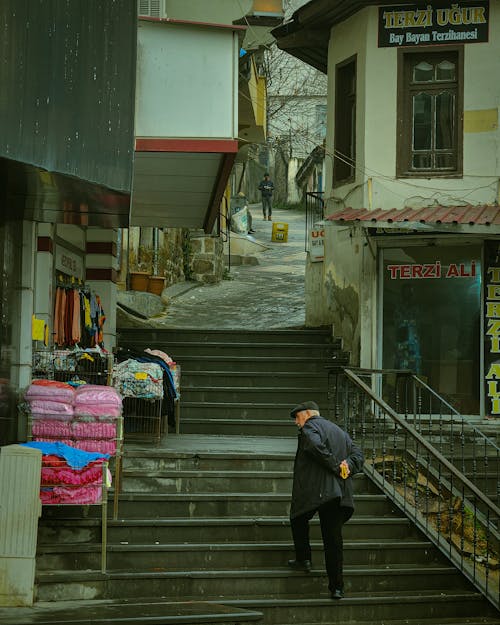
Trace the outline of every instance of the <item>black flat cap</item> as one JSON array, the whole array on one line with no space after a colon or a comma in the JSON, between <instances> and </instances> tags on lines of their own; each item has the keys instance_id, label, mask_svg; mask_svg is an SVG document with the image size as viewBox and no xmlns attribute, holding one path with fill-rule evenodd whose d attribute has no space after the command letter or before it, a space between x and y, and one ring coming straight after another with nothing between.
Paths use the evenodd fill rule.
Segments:
<instances>
[{"instance_id":1,"label":"black flat cap","mask_svg":"<svg viewBox=\"0 0 500 625\"><path fill-rule=\"evenodd\" d=\"M294 407L290 413L290 418L295 419L296 414L299 412L306 410L314 410L319 412L319 406L313 401L306 401Z\"/></svg>"}]
</instances>

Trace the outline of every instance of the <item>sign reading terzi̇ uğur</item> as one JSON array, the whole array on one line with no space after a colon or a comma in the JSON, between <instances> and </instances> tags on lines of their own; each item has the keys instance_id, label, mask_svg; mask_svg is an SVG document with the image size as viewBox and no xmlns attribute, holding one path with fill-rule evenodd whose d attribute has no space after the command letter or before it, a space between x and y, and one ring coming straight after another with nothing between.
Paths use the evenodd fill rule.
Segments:
<instances>
[{"instance_id":1,"label":"sign reading terzi\u0307 u\u011fur","mask_svg":"<svg viewBox=\"0 0 500 625\"><path fill-rule=\"evenodd\" d=\"M488 41L489 19L489 1L463 3L447 3L420 5L408 5L379 7L378 47L395 47L429 45L447 45L459 43L476 43Z\"/></svg>"}]
</instances>

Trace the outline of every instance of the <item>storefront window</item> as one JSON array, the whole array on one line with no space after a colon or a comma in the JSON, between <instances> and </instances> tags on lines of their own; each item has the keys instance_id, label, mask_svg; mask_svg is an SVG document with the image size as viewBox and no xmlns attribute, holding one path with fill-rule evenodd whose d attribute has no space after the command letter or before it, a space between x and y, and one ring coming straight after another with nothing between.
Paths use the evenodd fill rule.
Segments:
<instances>
[{"instance_id":1,"label":"storefront window","mask_svg":"<svg viewBox=\"0 0 500 625\"><path fill-rule=\"evenodd\" d=\"M383 369L411 369L463 414L479 414L480 386L480 354L481 256L479 247L447 247L430 246L387 249L383 251L383 307L382 320L383 342Z\"/></svg>"}]
</instances>

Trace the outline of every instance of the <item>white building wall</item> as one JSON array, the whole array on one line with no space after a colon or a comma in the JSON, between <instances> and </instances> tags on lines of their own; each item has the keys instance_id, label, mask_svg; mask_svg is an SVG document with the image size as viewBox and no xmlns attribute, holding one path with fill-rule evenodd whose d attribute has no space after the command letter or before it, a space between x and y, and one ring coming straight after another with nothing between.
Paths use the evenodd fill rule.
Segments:
<instances>
[{"instance_id":1,"label":"white building wall","mask_svg":"<svg viewBox=\"0 0 500 625\"><path fill-rule=\"evenodd\" d=\"M326 167L325 197L328 203L328 207L332 209L361 205L364 200L363 186L364 182L365 160L365 114L366 108L364 104L367 96L367 91L365 83L367 46L368 15L366 11L360 11L351 18L333 28L330 37L328 65L328 103L327 118ZM357 58L357 98L356 121L356 159L358 166L354 183L334 189L332 188L335 126L334 125L335 81L336 65L354 56L355 54Z\"/></svg>"},{"instance_id":2,"label":"white building wall","mask_svg":"<svg viewBox=\"0 0 500 625\"><path fill-rule=\"evenodd\" d=\"M287 176L288 174L287 187L288 193L287 202L291 204L295 204L299 203L302 199L301 190L297 186L295 181L295 177L300 167L301 162L296 158L291 158L288 163L288 169Z\"/></svg>"},{"instance_id":3,"label":"white building wall","mask_svg":"<svg viewBox=\"0 0 500 625\"><path fill-rule=\"evenodd\" d=\"M331 198L329 206L332 210L344 206L375 208L402 208L406 206L418 207L436 204L450 205L492 203L498 199L498 181L500 174L500 133L498 125L498 110L500 103L500 81L493 79L498 73L500 61L500 37L494 35L500 32L500 2L490 3L490 42L464 45L464 121L463 166L464 174L462 178L428 178L396 179L397 66L398 52L396 48L378 48L378 7L364 9L332 30L329 57L329 98L328 151L333 152L333 106L335 95L335 64L358 52L357 79L357 167L356 182L336 189L326 196ZM373 181L373 200L370 204L366 181L369 177ZM327 161L327 189L331 189L331 162ZM349 202L338 201L348 194Z\"/></svg>"},{"instance_id":4,"label":"white building wall","mask_svg":"<svg viewBox=\"0 0 500 625\"><path fill-rule=\"evenodd\" d=\"M238 48L237 34L229 28L207 27L139 21L138 30L138 47L135 132L136 137L197 138L233 138L237 136L237 90Z\"/></svg>"}]
</instances>

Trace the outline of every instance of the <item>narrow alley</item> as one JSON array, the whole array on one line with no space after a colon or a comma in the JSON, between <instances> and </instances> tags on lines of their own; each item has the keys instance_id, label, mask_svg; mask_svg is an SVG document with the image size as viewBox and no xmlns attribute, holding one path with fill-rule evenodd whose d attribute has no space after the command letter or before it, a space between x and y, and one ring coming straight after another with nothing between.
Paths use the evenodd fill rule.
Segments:
<instances>
[{"instance_id":1,"label":"narrow alley","mask_svg":"<svg viewBox=\"0 0 500 625\"><path fill-rule=\"evenodd\" d=\"M306 255L304 243L305 231L305 213L300 210L273 209L273 222L263 221L260 204L253 204L251 208L254 234L248 236L265 247L256 246L257 251L250 254L259 264L243 264L231 266L226 279L216 285L198 286L171 299L164 317L153 321L153 325L167 328L186 327L230 329L261 329L302 327L305 321L304 280ZM277 222L288 223L288 242L271 242L272 226Z\"/></svg>"}]
</instances>

